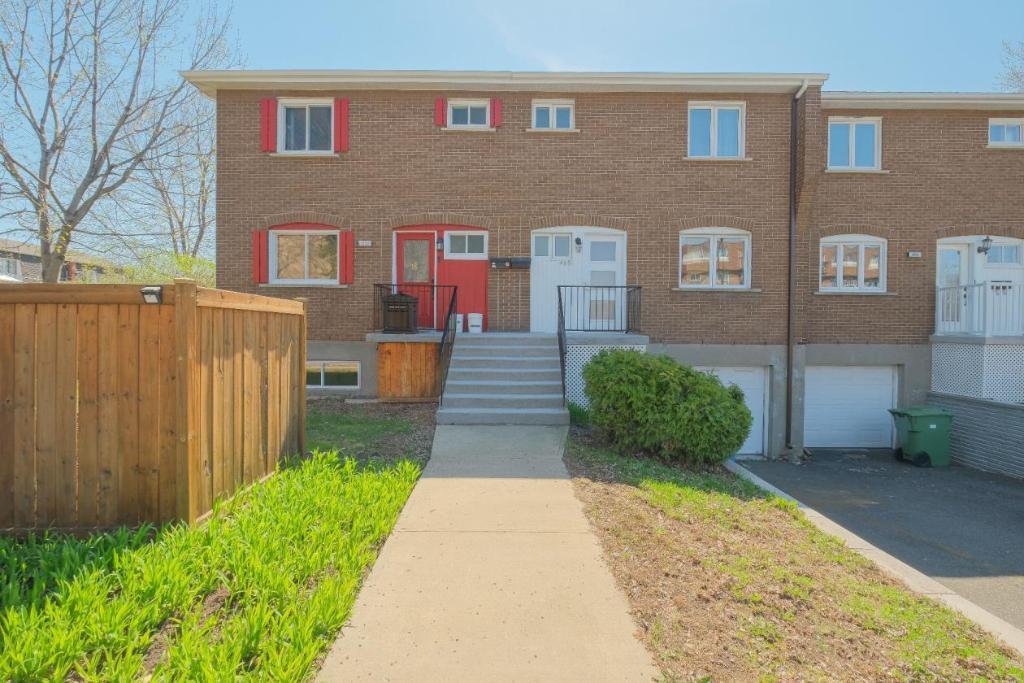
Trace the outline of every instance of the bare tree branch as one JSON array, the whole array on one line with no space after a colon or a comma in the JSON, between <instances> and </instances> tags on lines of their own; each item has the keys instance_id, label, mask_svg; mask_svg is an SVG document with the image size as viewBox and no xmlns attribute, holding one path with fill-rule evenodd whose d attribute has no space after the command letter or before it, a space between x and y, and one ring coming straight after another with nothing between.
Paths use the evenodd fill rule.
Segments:
<instances>
[{"instance_id":1,"label":"bare tree branch","mask_svg":"<svg viewBox=\"0 0 1024 683\"><path fill-rule=\"evenodd\" d=\"M0 4L0 178L0 208L30 224L39 241L44 281L56 281L73 236L90 232L84 225L98 208L141 176L140 187L151 187L164 205L163 216L171 215L165 229L190 257L196 255L210 224L184 208L168 213L167 202L186 199L206 212L207 196L196 204L194 187L184 187L172 169L204 170L212 161L184 158L186 143L191 146L199 133L210 134L205 114L190 120L182 114L208 104L199 102L200 97L171 68L203 69L227 65L231 58L226 46L227 16L211 6L200 13L190 45L181 45L182 24L195 0L3 0ZM101 217L93 221L105 229L114 228ZM213 178L202 176L199 187Z\"/></svg>"},{"instance_id":2,"label":"bare tree branch","mask_svg":"<svg viewBox=\"0 0 1024 683\"><path fill-rule=\"evenodd\" d=\"M1001 84L1005 89L1024 93L1024 40L1015 44L1010 42L1003 42L1003 55L1004 73L1001 79Z\"/></svg>"}]
</instances>

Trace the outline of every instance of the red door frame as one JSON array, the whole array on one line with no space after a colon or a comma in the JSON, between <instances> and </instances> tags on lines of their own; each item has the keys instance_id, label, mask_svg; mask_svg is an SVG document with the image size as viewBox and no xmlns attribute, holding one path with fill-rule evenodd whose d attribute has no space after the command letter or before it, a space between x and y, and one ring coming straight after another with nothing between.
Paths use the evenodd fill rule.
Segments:
<instances>
[{"instance_id":1,"label":"red door frame","mask_svg":"<svg viewBox=\"0 0 1024 683\"><path fill-rule=\"evenodd\" d=\"M443 248L438 250L436 244L438 240L443 242L448 231L488 232L485 228L467 225L424 225L399 227L394 232L394 275L393 282L401 287L404 270L403 255L403 243L406 238L421 239L429 239L429 249L432 256L430 264L430 284L443 285L455 284L465 276L464 269L468 264L479 264L482 274L477 298L481 300L478 306L472 306L472 297L466 292L460 290L458 300L458 312L463 313L474 312L475 308L484 315L483 325L485 331L489 325L489 315L487 309L487 295L489 263L486 259L474 260L445 260ZM437 298L433 302L420 298L418 322L421 326L441 328L448 303ZM433 310L433 319L423 313Z\"/></svg>"},{"instance_id":2,"label":"red door frame","mask_svg":"<svg viewBox=\"0 0 1024 683\"><path fill-rule=\"evenodd\" d=\"M436 233L432 231L401 231L395 233L395 283L398 287L398 291L415 296L419 301L417 320L418 326L428 328L437 327L434 290L427 286L419 287L415 285L435 285L437 257L435 241ZM428 281L410 283L404 282L404 245L405 241L426 241L428 246Z\"/></svg>"}]
</instances>

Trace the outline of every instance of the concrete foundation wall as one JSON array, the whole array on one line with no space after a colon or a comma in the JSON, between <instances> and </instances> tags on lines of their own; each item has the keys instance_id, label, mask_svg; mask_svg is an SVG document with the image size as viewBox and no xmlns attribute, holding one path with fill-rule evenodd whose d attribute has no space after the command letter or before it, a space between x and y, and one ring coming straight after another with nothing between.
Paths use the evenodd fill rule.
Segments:
<instances>
[{"instance_id":1,"label":"concrete foundation wall","mask_svg":"<svg viewBox=\"0 0 1024 683\"><path fill-rule=\"evenodd\" d=\"M1005 403L932 392L928 397L930 404L952 410L954 415L951 437L952 458L956 462L979 469L1024 479L1024 405Z\"/></svg>"},{"instance_id":2,"label":"concrete foundation wall","mask_svg":"<svg viewBox=\"0 0 1024 683\"><path fill-rule=\"evenodd\" d=\"M308 389L310 395L369 398L378 396L378 371L376 342L326 341L318 341L310 340L307 347L307 360L312 361L360 361L360 389Z\"/></svg>"}]
</instances>

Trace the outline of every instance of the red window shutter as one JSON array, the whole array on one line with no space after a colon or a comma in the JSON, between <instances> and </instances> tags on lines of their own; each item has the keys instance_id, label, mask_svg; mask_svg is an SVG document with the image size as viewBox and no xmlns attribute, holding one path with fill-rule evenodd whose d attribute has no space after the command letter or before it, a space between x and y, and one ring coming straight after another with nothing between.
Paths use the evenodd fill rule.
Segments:
<instances>
[{"instance_id":1,"label":"red window shutter","mask_svg":"<svg viewBox=\"0 0 1024 683\"><path fill-rule=\"evenodd\" d=\"M439 127L443 127L447 125L446 119L447 117L447 105L446 98L437 98L435 102L435 125Z\"/></svg>"},{"instance_id":2,"label":"red window shutter","mask_svg":"<svg viewBox=\"0 0 1024 683\"><path fill-rule=\"evenodd\" d=\"M499 128L502 124L502 101L497 98L493 98L490 100L491 114L491 128Z\"/></svg>"},{"instance_id":3,"label":"red window shutter","mask_svg":"<svg viewBox=\"0 0 1024 683\"><path fill-rule=\"evenodd\" d=\"M339 98L335 99L334 116L334 152L347 152L349 149L349 98Z\"/></svg>"},{"instance_id":4,"label":"red window shutter","mask_svg":"<svg viewBox=\"0 0 1024 683\"><path fill-rule=\"evenodd\" d=\"M352 231L344 231L340 233L340 241L339 246L340 252L339 284L351 285L354 281L354 235Z\"/></svg>"},{"instance_id":5,"label":"red window shutter","mask_svg":"<svg viewBox=\"0 0 1024 683\"><path fill-rule=\"evenodd\" d=\"M261 101L261 152L276 152L277 134L277 104L275 98L266 98Z\"/></svg>"},{"instance_id":6,"label":"red window shutter","mask_svg":"<svg viewBox=\"0 0 1024 683\"><path fill-rule=\"evenodd\" d=\"M252 235L252 270L253 282L256 284L267 283L269 279L268 276L269 267L268 260L268 230L253 230Z\"/></svg>"}]
</instances>

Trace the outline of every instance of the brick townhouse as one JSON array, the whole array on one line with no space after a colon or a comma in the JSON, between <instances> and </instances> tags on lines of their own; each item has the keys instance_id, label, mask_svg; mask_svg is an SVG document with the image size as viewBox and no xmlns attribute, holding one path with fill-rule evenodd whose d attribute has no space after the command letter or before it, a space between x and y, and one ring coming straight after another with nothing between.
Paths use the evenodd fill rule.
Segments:
<instances>
[{"instance_id":1,"label":"brick townhouse","mask_svg":"<svg viewBox=\"0 0 1024 683\"><path fill-rule=\"evenodd\" d=\"M219 287L309 300L310 385L358 396L394 397L438 390L415 388L417 370L447 364L441 331L460 322L464 364L451 361L442 410L487 421L492 401L523 383L491 373L503 364L530 372L527 356L549 353L515 346L559 338L567 398L583 401L578 368L598 349L613 346L647 349L711 371L743 388L756 422L743 452L778 456L806 447L893 445L889 407L933 400L976 414L999 410L1004 429L1024 428L1024 272L1024 94L828 92L823 74L670 74L366 71L217 71L185 74L218 105L217 279ZM979 466L1024 473L1009 436ZM381 329L413 316L412 335L385 334ZM497 381L474 401L469 389L490 379ZM483 362L487 343L497 343L492 362ZM538 389L536 417L546 406Z\"/></svg>"}]
</instances>

